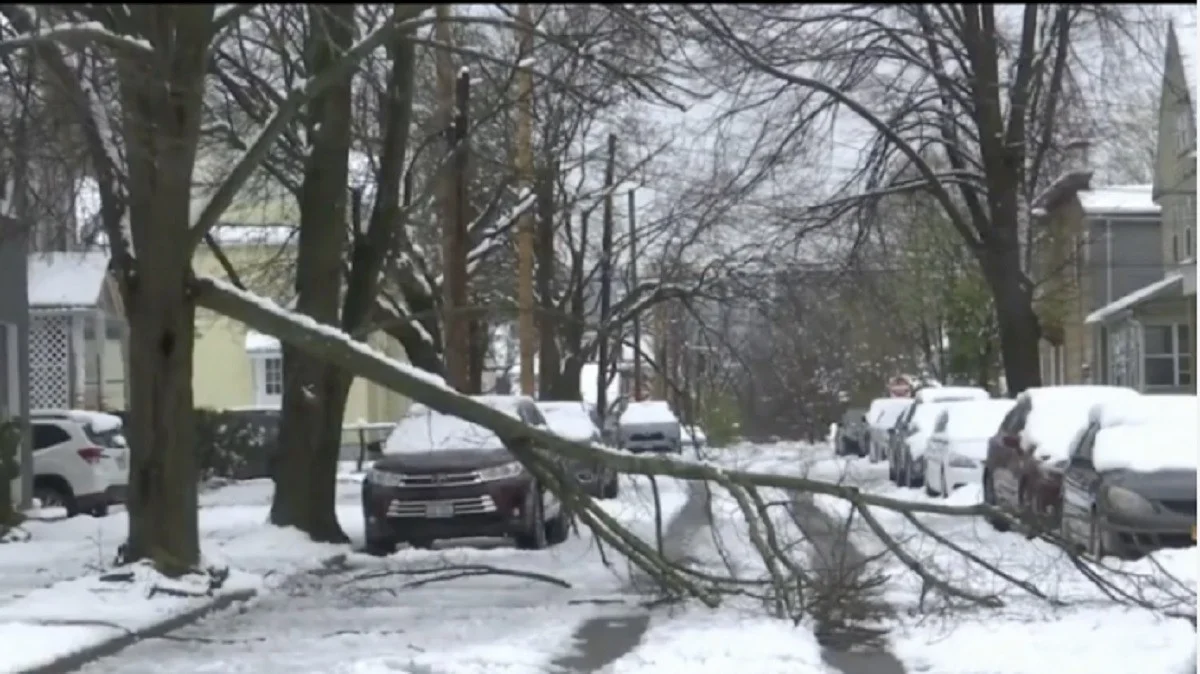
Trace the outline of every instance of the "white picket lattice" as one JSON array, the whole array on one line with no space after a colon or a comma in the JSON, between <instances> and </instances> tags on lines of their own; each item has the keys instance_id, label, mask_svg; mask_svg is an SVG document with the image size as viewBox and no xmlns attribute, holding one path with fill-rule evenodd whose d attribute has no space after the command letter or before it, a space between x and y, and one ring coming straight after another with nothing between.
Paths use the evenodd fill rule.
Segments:
<instances>
[{"instance_id":1,"label":"white picket lattice","mask_svg":"<svg viewBox=\"0 0 1200 674\"><path fill-rule=\"evenodd\" d=\"M30 408L67 408L71 407L70 394L71 389L70 382L71 318L67 316L30 316L29 345L30 379L29 384Z\"/></svg>"}]
</instances>

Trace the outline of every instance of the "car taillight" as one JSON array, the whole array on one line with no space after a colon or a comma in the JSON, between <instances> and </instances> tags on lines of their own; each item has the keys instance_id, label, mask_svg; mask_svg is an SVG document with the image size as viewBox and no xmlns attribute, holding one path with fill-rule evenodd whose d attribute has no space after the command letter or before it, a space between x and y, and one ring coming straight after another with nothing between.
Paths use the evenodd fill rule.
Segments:
<instances>
[{"instance_id":1,"label":"car taillight","mask_svg":"<svg viewBox=\"0 0 1200 674\"><path fill-rule=\"evenodd\" d=\"M104 455L104 453L102 449L94 447L88 447L77 450L78 455L86 462L90 464L94 464L100 461Z\"/></svg>"}]
</instances>

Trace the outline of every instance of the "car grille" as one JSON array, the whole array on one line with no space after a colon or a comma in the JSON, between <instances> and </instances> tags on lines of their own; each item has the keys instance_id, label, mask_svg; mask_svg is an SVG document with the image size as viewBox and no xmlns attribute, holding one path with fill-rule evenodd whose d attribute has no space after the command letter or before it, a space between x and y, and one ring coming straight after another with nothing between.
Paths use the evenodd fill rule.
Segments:
<instances>
[{"instance_id":1,"label":"car grille","mask_svg":"<svg viewBox=\"0 0 1200 674\"><path fill-rule=\"evenodd\" d=\"M402 479L402 486L409 487L447 487L477 484L482 482L480 474L474 470L466 472L435 473L425 474L405 474Z\"/></svg>"},{"instance_id":2,"label":"car grille","mask_svg":"<svg viewBox=\"0 0 1200 674\"><path fill-rule=\"evenodd\" d=\"M454 499L422 501L410 501L392 500L387 511L387 517L394 518L425 518L430 507L444 506L450 508L455 516L492 513L498 510L490 495L478 496Z\"/></svg>"},{"instance_id":3,"label":"car grille","mask_svg":"<svg viewBox=\"0 0 1200 674\"><path fill-rule=\"evenodd\" d=\"M1197 512L1197 502L1194 500L1162 500L1160 502L1164 508L1173 512L1180 514L1196 516Z\"/></svg>"},{"instance_id":4,"label":"car grille","mask_svg":"<svg viewBox=\"0 0 1200 674\"><path fill-rule=\"evenodd\" d=\"M648 441L660 441L665 440L664 434L660 432L655 432L653 433L638 433L630 434L629 439L631 441L643 442Z\"/></svg>"}]
</instances>

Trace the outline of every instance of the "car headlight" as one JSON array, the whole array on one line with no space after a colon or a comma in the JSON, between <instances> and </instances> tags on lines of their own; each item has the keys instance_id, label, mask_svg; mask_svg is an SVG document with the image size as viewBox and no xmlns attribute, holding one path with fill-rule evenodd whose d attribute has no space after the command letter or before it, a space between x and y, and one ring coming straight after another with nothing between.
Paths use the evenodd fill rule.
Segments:
<instances>
[{"instance_id":1,"label":"car headlight","mask_svg":"<svg viewBox=\"0 0 1200 674\"><path fill-rule=\"evenodd\" d=\"M489 481L506 479L516 477L520 475L524 472L524 468L521 463L517 461L507 463L482 469L479 472L482 480Z\"/></svg>"},{"instance_id":2,"label":"car headlight","mask_svg":"<svg viewBox=\"0 0 1200 674\"><path fill-rule=\"evenodd\" d=\"M977 462L969 458L953 454L951 454L949 458L949 465L954 468L973 469L977 467Z\"/></svg>"},{"instance_id":3,"label":"car headlight","mask_svg":"<svg viewBox=\"0 0 1200 674\"><path fill-rule=\"evenodd\" d=\"M367 473L366 480L371 483L376 485L394 487L402 486L404 482L404 476L400 474L372 469Z\"/></svg>"},{"instance_id":4,"label":"car headlight","mask_svg":"<svg viewBox=\"0 0 1200 674\"><path fill-rule=\"evenodd\" d=\"M1152 503L1137 493L1121 487L1109 486L1104 493L1106 504L1113 510L1127 514L1148 514L1154 512L1154 507Z\"/></svg>"}]
</instances>

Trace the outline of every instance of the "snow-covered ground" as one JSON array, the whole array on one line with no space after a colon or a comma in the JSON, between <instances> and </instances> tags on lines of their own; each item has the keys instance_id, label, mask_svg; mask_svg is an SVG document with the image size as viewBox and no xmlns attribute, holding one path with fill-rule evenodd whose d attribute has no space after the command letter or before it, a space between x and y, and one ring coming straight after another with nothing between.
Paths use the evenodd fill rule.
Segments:
<instances>
[{"instance_id":1,"label":"snow-covered ground","mask_svg":"<svg viewBox=\"0 0 1200 674\"><path fill-rule=\"evenodd\" d=\"M142 642L119 655L90 665L85 671L124 674L143 672L250 672L282 670L313 672L427 671L442 674L543 672L550 661L570 645L574 628L607 608L593 600L611 600L625 591L627 568L605 568L592 537L586 532L545 551L522 551L496 542L474 541L471 546L441 544L434 550L402 550L383 560L351 552L341 562L312 572L286 577L282 572L245 610L219 613L166 639ZM223 541L210 541L205 554L262 574L273 561L286 568L295 557L314 559L313 547L294 532L264 526L270 487L252 482L232 485L211 496L242 505L221 507L239 509L248 528L244 537L227 530ZM605 509L645 540L653 540L653 504L648 487L639 480L625 480L620 499L601 503ZM349 536L360 543L363 529L356 484L349 480L339 483L339 517ZM687 485L671 480L659 480L663 518L669 521L687 501ZM542 574L571 587L532 578Z\"/></svg>"},{"instance_id":2,"label":"snow-covered ground","mask_svg":"<svg viewBox=\"0 0 1200 674\"><path fill-rule=\"evenodd\" d=\"M921 603L922 580L909 570L856 518L853 541L866 555L883 555L876 566L889 577L885 598L902 616L890 633L890 648L908 670L937 674L1025 674L1114 671L1172 674L1195 669L1196 630L1189 622L1131 606L1132 602L1116 600L1079 570L1069 555L1052 545L1014 533L999 533L979 518L920 514L919 521L1001 572L1030 585L1048 597L1041 599L934 540L893 510L871 508L883 527L916 559L940 577L974 594L999 597L1005 604L1001 609L948 608ZM1120 592L1177 611L1193 613L1200 558L1195 548L1160 552L1138 562L1107 561L1096 572ZM926 497L922 490L898 488L886 480L886 464L871 465L863 459L829 457L814 464L809 475L830 476L849 475L848 480L873 493L910 501L960 505L978 504L982 496L978 486L962 487L948 499ZM842 520L849 514L849 503L833 497L815 496L815 502L827 512ZM1066 603L1057 608L1050 599Z\"/></svg>"}]
</instances>

